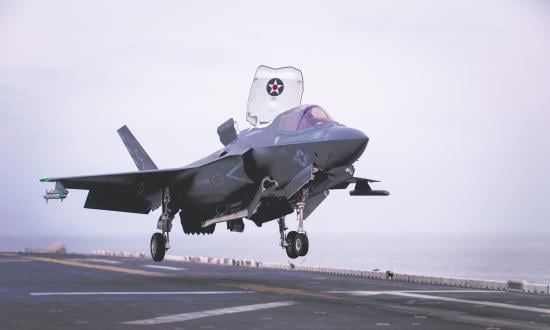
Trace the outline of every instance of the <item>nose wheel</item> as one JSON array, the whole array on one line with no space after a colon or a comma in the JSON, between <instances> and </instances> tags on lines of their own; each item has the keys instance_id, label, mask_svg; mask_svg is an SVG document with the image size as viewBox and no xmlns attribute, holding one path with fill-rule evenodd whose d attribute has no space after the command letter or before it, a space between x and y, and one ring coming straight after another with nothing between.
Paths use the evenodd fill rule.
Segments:
<instances>
[{"instance_id":1,"label":"nose wheel","mask_svg":"<svg viewBox=\"0 0 550 330\"><path fill-rule=\"evenodd\" d=\"M307 255L309 248L309 240L303 226L305 201L307 198L307 191L303 191L299 200L296 204L296 210L298 225L297 231L290 231L286 236L285 234L286 228L284 216L278 220L281 240L281 247L285 249L288 257L294 259L298 257Z\"/></svg>"},{"instance_id":2,"label":"nose wheel","mask_svg":"<svg viewBox=\"0 0 550 330\"><path fill-rule=\"evenodd\" d=\"M288 257L294 259L300 256L305 256L309 249L309 241L306 233L301 233L294 231L288 232L287 239L286 238L288 244L286 247L286 252Z\"/></svg>"}]
</instances>

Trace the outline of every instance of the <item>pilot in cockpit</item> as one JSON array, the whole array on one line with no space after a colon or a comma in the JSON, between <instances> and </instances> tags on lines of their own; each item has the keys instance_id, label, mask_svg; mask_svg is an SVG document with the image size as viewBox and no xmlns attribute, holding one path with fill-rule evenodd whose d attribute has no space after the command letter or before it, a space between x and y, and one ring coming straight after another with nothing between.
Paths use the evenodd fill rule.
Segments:
<instances>
[{"instance_id":1,"label":"pilot in cockpit","mask_svg":"<svg viewBox=\"0 0 550 330\"><path fill-rule=\"evenodd\" d=\"M298 129L302 129L329 122L333 122L333 121L324 110L319 107L315 106L304 111L304 113L299 125Z\"/></svg>"}]
</instances>

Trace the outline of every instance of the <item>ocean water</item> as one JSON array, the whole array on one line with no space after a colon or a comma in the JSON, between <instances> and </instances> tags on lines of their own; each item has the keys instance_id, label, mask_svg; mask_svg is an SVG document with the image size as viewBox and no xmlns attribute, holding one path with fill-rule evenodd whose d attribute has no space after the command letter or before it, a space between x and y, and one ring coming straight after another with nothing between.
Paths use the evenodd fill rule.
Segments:
<instances>
[{"instance_id":1,"label":"ocean water","mask_svg":"<svg viewBox=\"0 0 550 330\"><path fill-rule=\"evenodd\" d=\"M308 232L310 240L310 248L308 256L294 260L287 259L285 252L278 246L278 234L274 227L267 231L254 230L250 233L231 233L220 227L212 236L188 236L176 230L171 236L172 244L169 254L253 259L258 261L284 263L292 262L296 264L305 265L371 270L375 269L414 274L498 280L518 279L539 283L550 283L550 236L546 233L368 233L324 233ZM63 242L69 252L84 253L100 249L135 252L147 252L151 232L138 235L75 236L0 236L0 251L21 251L27 248L43 248L57 242Z\"/></svg>"}]
</instances>

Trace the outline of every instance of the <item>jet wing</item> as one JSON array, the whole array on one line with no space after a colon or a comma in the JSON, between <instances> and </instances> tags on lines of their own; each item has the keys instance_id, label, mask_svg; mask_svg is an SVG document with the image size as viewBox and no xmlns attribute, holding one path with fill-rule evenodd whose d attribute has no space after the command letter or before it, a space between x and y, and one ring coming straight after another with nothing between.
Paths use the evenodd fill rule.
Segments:
<instances>
[{"instance_id":1,"label":"jet wing","mask_svg":"<svg viewBox=\"0 0 550 330\"><path fill-rule=\"evenodd\" d=\"M184 180L192 176L194 172L193 168L178 168L180 169L150 170L134 172L84 176L44 178L39 181L44 182L56 182L56 189L66 197L67 192L66 189L73 189L90 190L84 207L88 208L146 214L160 206L162 192L162 188L167 186L174 182ZM55 194L57 191L50 191L49 194Z\"/></svg>"}]
</instances>

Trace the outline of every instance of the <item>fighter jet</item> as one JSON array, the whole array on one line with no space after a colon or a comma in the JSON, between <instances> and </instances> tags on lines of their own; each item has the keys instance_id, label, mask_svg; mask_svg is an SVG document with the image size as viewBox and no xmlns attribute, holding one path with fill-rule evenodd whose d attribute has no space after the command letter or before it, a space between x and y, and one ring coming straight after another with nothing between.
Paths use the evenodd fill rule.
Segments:
<instances>
[{"instance_id":1,"label":"fighter jet","mask_svg":"<svg viewBox=\"0 0 550 330\"><path fill-rule=\"evenodd\" d=\"M159 169L125 125L118 132L139 171L124 173L71 177L42 178L41 182L56 182L55 189L47 191L43 198L64 200L68 194L68 189L89 190L84 208L146 214L161 207L162 211L157 223L157 231L151 236L150 249L153 261L162 261L170 245L169 235L174 219L178 213L184 234L212 234L219 223L225 222L228 230L243 233L245 226L244 218L258 226L277 219L281 246L292 259L307 255L309 248L309 241L303 223L325 199L331 190L355 187L348 193L353 196L388 196L388 191L372 189L371 183L379 181L354 176L354 164L364 152L369 140L362 131L339 124L319 105L302 104L303 80L301 71L293 67L275 68L260 66L256 71L249 96L246 119L252 126L240 132L231 118L218 127L217 132L223 147L210 155L184 167L168 169ZM285 217L296 211L297 229L287 233Z\"/></svg>"}]
</instances>

